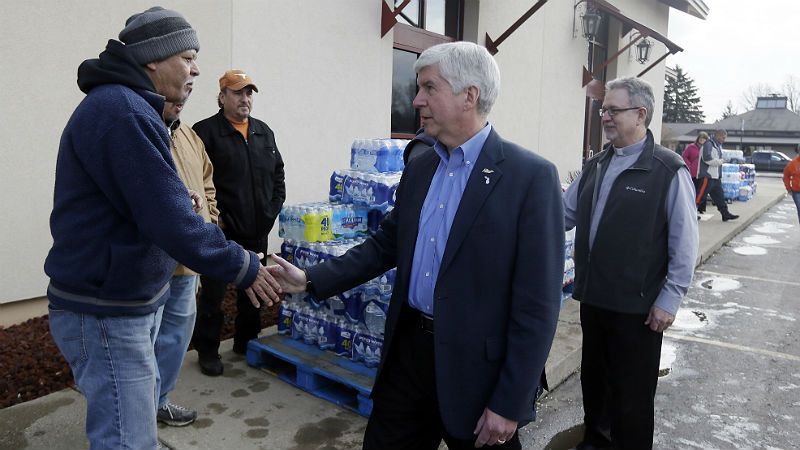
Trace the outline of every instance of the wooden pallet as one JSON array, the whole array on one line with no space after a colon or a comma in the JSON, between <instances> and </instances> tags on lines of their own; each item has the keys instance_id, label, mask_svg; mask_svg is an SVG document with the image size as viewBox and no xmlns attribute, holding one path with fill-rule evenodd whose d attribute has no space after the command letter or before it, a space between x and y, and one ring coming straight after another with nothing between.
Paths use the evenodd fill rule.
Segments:
<instances>
[{"instance_id":1,"label":"wooden pallet","mask_svg":"<svg viewBox=\"0 0 800 450\"><path fill-rule=\"evenodd\" d=\"M246 357L248 364L274 375L298 388L348 409L366 417L370 415L372 408L372 401L369 397L375 378L376 370L326 351L293 339L286 335L273 334L248 342Z\"/></svg>"}]
</instances>

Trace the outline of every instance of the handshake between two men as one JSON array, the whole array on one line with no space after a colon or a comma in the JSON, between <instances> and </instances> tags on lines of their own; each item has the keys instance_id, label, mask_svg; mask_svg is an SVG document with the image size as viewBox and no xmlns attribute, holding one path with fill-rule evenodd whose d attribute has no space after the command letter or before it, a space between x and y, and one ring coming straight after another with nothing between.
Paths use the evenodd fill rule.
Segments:
<instances>
[{"instance_id":1,"label":"handshake between two men","mask_svg":"<svg viewBox=\"0 0 800 450\"><path fill-rule=\"evenodd\" d=\"M298 268L276 254L271 254L272 260L277 264L266 266L262 266L253 284L245 290L247 295L254 307L259 308L260 304L259 299L263 301L266 306L272 306L282 300L282 294L287 293L298 293L306 290L307 279L304 271ZM257 253L260 260L264 258L263 253Z\"/></svg>"}]
</instances>

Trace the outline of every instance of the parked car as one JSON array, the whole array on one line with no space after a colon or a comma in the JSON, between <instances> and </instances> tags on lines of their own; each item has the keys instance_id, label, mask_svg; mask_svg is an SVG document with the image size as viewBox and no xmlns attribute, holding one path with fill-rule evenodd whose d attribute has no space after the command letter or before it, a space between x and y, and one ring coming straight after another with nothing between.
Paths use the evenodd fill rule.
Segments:
<instances>
[{"instance_id":1,"label":"parked car","mask_svg":"<svg viewBox=\"0 0 800 450\"><path fill-rule=\"evenodd\" d=\"M757 171L765 171L782 172L791 159L782 153L771 150L759 150L753 152L752 155L746 158L746 162L754 164Z\"/></svg>"}]
</instances>

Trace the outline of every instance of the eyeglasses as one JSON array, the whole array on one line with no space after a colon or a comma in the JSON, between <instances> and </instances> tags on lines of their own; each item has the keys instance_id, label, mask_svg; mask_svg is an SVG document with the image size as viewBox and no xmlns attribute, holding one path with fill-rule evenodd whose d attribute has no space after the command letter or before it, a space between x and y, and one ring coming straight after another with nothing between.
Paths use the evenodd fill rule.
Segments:
<instances>
[{"instance_id":1,"label":"eyeglasses","mask_svg":"<svg viewBox=\"0 0 800 450\"><path fill-rule=\"evenodd\" d=\"M618 114L625 111L633 110L637 110L641 108L642 107L630 107L628 108L600 108L598 111L600 117L603 117L605 113L608 113L610 117L613 117Z\"/></svg>"}]
</instances>

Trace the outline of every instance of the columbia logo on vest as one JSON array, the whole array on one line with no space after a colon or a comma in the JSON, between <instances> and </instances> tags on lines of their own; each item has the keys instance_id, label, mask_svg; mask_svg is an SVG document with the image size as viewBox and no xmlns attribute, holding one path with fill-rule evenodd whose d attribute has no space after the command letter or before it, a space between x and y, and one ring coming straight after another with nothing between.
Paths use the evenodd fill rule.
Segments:
<instances>
[{"instance_id":1,"label":"columbia logo on vest","mask_svg":"<svg viewBox=\"0 0 800 450\"><path fill-rule=\"evenodd\" d=\"M638 193L645 194L646 194L646 191L643 189L635 187L630 186L626 186L626 190L630 191L634 191Z\"/></svg>"}]
</instances>

